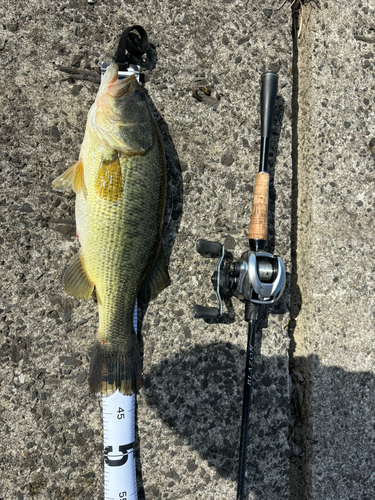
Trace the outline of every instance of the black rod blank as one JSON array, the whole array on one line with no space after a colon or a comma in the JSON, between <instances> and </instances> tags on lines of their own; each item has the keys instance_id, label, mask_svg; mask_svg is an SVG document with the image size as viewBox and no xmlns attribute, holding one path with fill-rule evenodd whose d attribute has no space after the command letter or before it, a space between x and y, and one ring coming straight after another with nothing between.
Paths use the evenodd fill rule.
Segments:
<instances>
[{"instance_id":1,"label":"black rod blank","mask_svg":"<svg viewBox=\"0 0 375 500\"><path fill-rule=\"evenodd\" d=\"M252 313L253 319L250 319L248 326L248 334L247 351L244 388L243 408L241 430L238 479L237 496L237 500L243 500L245 479L247 448L248 430L249 417L251 401L252 375L253 375L254 348L256 327L257 307L255 304L251 304L253 310Z\"/></svg>"},{"instance_id":2,"label":"black rod blank","mask_svg":"<svg viewBox=\"0 0 375 500\"><path fill-rule=\"evenodd\" d=\"M261 78L261 148L259 172L267 172L268 159L272 124L273 114L276 100L278 81L278 75L273 72L265 72Z\"/></svg>"}]
</instances>

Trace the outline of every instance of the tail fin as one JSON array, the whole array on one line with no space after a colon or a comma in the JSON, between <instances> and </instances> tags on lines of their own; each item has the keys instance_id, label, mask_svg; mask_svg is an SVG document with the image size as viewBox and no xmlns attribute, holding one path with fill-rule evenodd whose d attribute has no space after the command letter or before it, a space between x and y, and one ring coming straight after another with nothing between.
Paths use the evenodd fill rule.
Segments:
<instances>
[{"instance_id":1,"label":"tail fin","mask_svg":"<svg viewBox=\"0 0 375 500\"><path fill-rule=\"evenodd\" d=\"M93 349L88 380L90 392L104 396L109 396L118 389L122 394L129 395L134 393L142 387L143 383L141 359L138 341L134 334L134 342L130 351L125 354L121 352L111 352L106 350L100 342L96 342Z\"/></svg>"}]
</instances>

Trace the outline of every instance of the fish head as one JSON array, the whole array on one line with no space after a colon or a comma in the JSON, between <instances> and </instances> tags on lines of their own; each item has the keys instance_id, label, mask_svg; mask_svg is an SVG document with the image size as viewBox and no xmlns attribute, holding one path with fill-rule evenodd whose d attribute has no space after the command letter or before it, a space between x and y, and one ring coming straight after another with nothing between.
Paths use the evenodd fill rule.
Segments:
<instances>
[{"instance_id":1,"label":"fish head","mask_svg":"<svg viewBox=\"0 0 375 500\"><path fill-rule=\"evenodd\" d=\"M107 69L103 77L93 109L90 113L88 123L106 146L130 156L135 155L143 155L153 145L155 123L144 93L133 74L125 79L118 80L118 64L112 63Z\"/></svg>"}]
</instances>

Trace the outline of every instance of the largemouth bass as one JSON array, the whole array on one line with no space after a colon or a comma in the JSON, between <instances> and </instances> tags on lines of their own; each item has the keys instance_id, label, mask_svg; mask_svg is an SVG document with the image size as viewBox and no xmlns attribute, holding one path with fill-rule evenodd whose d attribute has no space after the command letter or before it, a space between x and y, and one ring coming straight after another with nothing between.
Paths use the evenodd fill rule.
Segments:
<instances>
[{"instance_id":1,"label":"largemouth bass","mask_svg":"<svg viewBox=\"0 0 375 500\"><path fill-rule=\"evenodd\" d=\"M67 294L80 298L88 299L95 288L99 310L99 328L93 350L88 380L91 392L108 396L118 388L122 394L131 394L142 386L142 369L138 341L133 328L132 317L137 296L142 295L144 300L150 300L170 282L161 241L161 235L166 195L166 172L165 159L161 136L144 94L134 76L118 80L118 66L113 63L108 68L103 78L95 101L88 114L86 129L78 161L52 183L53 189L61 191L74 189L76 196L76 217L77 233L81 247L63 276L63 285Z\"/></svg>"}]
</instances>

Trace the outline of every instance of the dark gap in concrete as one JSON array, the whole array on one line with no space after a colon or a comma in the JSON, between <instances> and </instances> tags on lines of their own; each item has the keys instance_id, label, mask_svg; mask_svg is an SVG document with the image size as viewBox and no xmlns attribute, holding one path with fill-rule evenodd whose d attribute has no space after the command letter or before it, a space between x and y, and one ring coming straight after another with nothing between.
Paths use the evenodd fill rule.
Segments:
<instances>
[{"instance_id":1,"label":"dark gap in concrete","mask_svg":"<svg viewBox=\"0 0 375 500\"><path fill-rule=\"evenodd\" d=\"M298 283L298 263L297 256L298 234L298 200L299 188L298 184L299 176L298 153L299 85L298 62L298 39L299 23L303 0L291 4L292 10L293 62L292 68L293 74L292 103L292 154L291 225L291 283L289 335L290 340L289 353L290 395L289 437L290 457L290 500L309 500L311 496L310 454L308 444L308 437L309 431L308 418L309 410L308 403L310 399L307 394L310 369L309 362L306 358L295 357L296 341L294 336L296 321L302 306L301 292Z\"/></svg>"}]
</instances>

